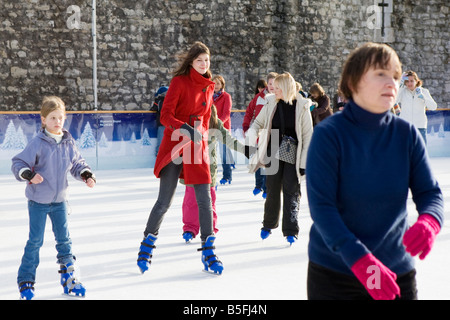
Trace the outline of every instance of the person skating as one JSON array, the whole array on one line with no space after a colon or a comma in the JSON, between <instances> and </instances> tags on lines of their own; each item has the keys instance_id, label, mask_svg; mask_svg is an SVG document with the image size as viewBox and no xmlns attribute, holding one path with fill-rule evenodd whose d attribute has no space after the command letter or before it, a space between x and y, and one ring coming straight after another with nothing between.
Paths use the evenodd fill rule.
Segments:
<instances>
[{"instance_id":1,"label":"person skating","mask_svg":"<svg viewBox=\"0 0 450 320\"><path fill-rule=\"evenodd\" d=\"M342 93L349 101L341 112L326 119L316 126L309 149L306 170L306 181L308 200L312 221L308 251L309 260L307 282L308 299L417 299L416 273L413 256L418 255L423 260L431 250L435 238L443 223L443 196L438 184L432 173L424 141L416 127L390 112L395 102L401 76L401 64L397 54L392 48L384 44L367 43L352 52L344 65L339 86ZM409 190L419 215L416 223L409 227L408 222L407 202Z\"/></svg>"},{"instance_id":2,"label":"person skating","mask_svg":"<svg viewBox=\"0 0 450 320\"><path fill-rule=\"evenodd\" d=\"M283 193L282 220L282 231L287 240L291 244L295 242L299 233L298 219L301 177L304 173L306 162L306 156L313 130L310 108L312 101L303 97L296 89L296 84L294 79L288 72L276 77L274 83L274 94L267 97L266 103L248 131L249 146L257 144L258 150L250 160L249 171L254 172L261 167L266 167L266 177L267 197L265 201L263 225L260 238L265 239L270 235L272 229L278 228L281 203L280 198ZM290 144L289 159L285 159L280 152L286 139Z\"/></svg>"},{"instance_id":3,"label":"person skating","mask_svg":"<svg viewBox=\"0 0 450 320\"><path fill-rule=\"evenodd\" d=\"M216 147L218 142L220 142L229 148L242 153L248 158L256 151L256 148L250 146L246 146L241 143L231 135L228 129L224 127L223 123L218 117L215 105L213 103L211 110L211 114L209 128L209 145L211 181L210 189L212 201L213 217L213 225L214 233L218 233L216 208L215 204L216 200L217 174L217 160ZM182 235L187 244L196 237L199 231L199 221L198 208L195 196L195 191L192 186L186 185L185 196L184 194L182 209L183 233ZM184 184L184 180L182 179L179 181Z\"/></svg>"},{"instance_id":4,"label":"person skating","mask_svg":"<svg viewBox=\"0 0 450 320\"><path fill-rule=\"evenodd\" d=\"M254 97L247 107L242 125L243 131L245 135L251 125L259 114L266 102L265 97L270 94L273 94L274 90L274 80L279 74L275 72L271 72L266 76L267 81L265 81L266 87L259 91L257 86ZM255 186L252 192L255 196L262 192L262 196L265 200L267 195L266 190L266 176L264 172L264 168L262 167L255 171ZM258 83L262 82L260 80Z\"/></svg>"},{"instance_id":5,"label":"person skating","mask_svg":"<svg viewBox=\"0 0 450 320\"><path fill-rule=\"evenodd\" d=\"M70 172L75 179L85 182L88 187L94 187L96 180L90 168L80 154L70 133L63 128L66 117L64 103L59 97L52 96L43 98L41 110L42 129L30 142L25 149L12 159L12 171L17 180L27 182L26 195L28 202L30 232L19 269L17 279L21 299L31 300L34 296L36 276L36 270L39 264L39 251L43 243L47 214L51 220L56 241L57 257L57 262L60 266L61 282L65 294L84 296L87 289L76 279L74 265L75 257L72 253L72 243L68 229L66 195L68 186L67 173Z\"/></svg>"},{"instance_id":6,"label":"person skating","mask_svg":"<svg viewBox=\"0 0 450 320\"><path fill-rule=\"evenodd\" d=\"M214 89L214 83L211 79L210 64L210 52L208 47L200 42L195 42L183 57L180 65L175 72L166 95L160 117L161 124L165 126L164 134L155 163L154 172L160 183L158 198L150 213L144 233L144 238L139 249L137 264L141 273L146 272L150 265L160 226L165 215L171 204L179 178L183 178L186 184L193 185L199 210L200 229L202 245L202 254L201 258L204 265L204 270L219 274L223 272L223 265L213 252L215 237L213 230L213 218L210 188L211 178L210 173L208 148L207 143L209 122L211 113L212 97Z\"/></svg>"},{"instance_id":7,"label":"person skating","mask_svg":"<svg viewBox=\"0 0 450 320\"><path fill-rule=\"evenodd\" d=\"M396 102L399 107L399 117L415 125L421 134L425 142L425 146L427 143L427 119L426 110L437 110L437 104L431 96L428 89L422 87L422 80L420 80L416 72L409 70L404 73L403 85L399 90L397 97Z\"/></svg>"},{"instance_id":8,"label":"person skating","mask_svg":"<svg viewBox=\"0 0 450 320\"><path fill-rule=\"evenodd\" d=\"M225 91L225 79L220 75L215 75L212 79L215 83L213 98L214 104L217 109L217 114L218 118L222 121L223 127L230 131L231 127L231 119L232 99L230 94ZM222 162L222 179L219 180L221 185L231 184L232 178L232 167L235 167L235 162L232 154L229 148L219 139L219 148L221 156Z\"/></svg>"}]
</instances>

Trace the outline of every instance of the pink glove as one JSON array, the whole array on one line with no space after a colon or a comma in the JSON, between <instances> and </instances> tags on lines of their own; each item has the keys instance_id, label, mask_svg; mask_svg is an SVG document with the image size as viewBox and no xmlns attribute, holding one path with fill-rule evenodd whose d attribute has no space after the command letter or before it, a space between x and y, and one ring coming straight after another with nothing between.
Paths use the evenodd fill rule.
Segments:
<instances>
[{"instance_id":1,"label":"pink glove","mask_svg":"<svg viewBox=\"0 0 450 320\"><path fill-rule=\"evenodd\" d=\"M403 238L403 243L406 247L406 251L410 253L412 257L420 253L421 253L419 257L422 261L426 257L431 250L435 239L441 228L439 223L434 217L429 214L421 214L418 219L417 222L406 231Z\"/></svg>"},{"instance_id":2,"label":"pink glove","mask_svg":"<svg viewBox=\"0 0 450 320\"><path fill-rule=\"evenodd\" d=\"M362 284L374 300L393 300L397 295L400 296L400 289L396 282L397 275L379 261L376 257L369 253L358 260L351 268L351 270Z\"/></svg>"}]
</instances>

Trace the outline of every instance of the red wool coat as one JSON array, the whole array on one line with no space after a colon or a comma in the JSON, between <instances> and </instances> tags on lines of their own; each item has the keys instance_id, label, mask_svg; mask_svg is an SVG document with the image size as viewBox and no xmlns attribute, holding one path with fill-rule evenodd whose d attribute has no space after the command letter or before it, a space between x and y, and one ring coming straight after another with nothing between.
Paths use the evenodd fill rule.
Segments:
<instances>
[{"instance_id":1,"label":"red wool coat","mask_svg":"<svg viewBox=\"0 0 450 320\"><path fill-rule=\"evenodd\" d=\"M175 163L180 163L178 158L182 155L183 169L179 178L183 178L186 184L211 184L208 145L208 137L209 121L211 113L212 97L214 90L214 82L209 79L204 77L192 68L187 76L177 76L172 79L164 101L163 107L161 111L160 120L165 127L164 134L157 156L154 169L154 173L159 179L161 170L171 161L175 160ZM187 137L181 134L179 130L184 123L186 123L194 127L203 134L203 139L200 144L195 144Z\"/></svg>"},{"instance_id":2,"label":"red wool coat","mask_svg":"<svg viewBox=\"0 0 450 320\"><path fill-rule=\"evenodd\" d=\"M266 87L263 91L255 95L254 97L247 107L243 122L242 125L244 133L245 132L247 131L252 123L256 118L266 102L265 97L268 93L268 91Z\"/></svg>"},{"instance_id":3,"label":"red wool coat","mask_svg":"<svg viewBox=\"0 0 450 320\"><path fill-rule=\"evenodd\" d=\"M217 115L220 120L222 120L224 128L228 129L229 131L231 128L231 120L230 118L232 106L232 99L229 93L223 91L221 95L214 102L215 105L217 109Z\"/></svg>"}]
</instances>

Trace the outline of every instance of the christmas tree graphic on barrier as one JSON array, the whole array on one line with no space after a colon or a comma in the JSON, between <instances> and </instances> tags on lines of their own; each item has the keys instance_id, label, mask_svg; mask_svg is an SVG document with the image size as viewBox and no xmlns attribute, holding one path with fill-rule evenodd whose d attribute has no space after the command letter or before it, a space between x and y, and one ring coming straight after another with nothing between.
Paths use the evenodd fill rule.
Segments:
<instances>
[{"instance_id":1,"label":"christmas tree graphic on barrier","mask_svg":"<svg viewBox=\"0 0 450 320\"><path fill-rule=\"evenodd\" d=\"M12 120L9 123L5 133L5 138L1 146L1 149L24 149L27 144L27 140L25 136L21 127L20 127L16 130Z\"/></svg>"},{"instance_id":2,"label":"christmas tree graphic on barrier","mask_svg":"<svg viewBox=\"0 0 450 320\"><path fill-rule=\"evenodd\" d=\"M150 146L151 144L150 137L147 129L145 129L142 137L141 142L143 146Z\"/></svg>"},{"instance_id":3,"label":"christmas tree graphic on barrier","mask_svg":"<svg viewBox=\"0 0 450 320\"><path fill-rule=\"evenodd\" d=\"M93 131L89 122L87 122L85 126L85 128L81 136L78 141L78 147L81 149L94 148L96 145L96 140Z\"/></svg>"},{"instance_id":4,"label":"christmas tree graphic on barrier","mask_svg":"<svg viewBox=\"0 0 450 320\"><path fill-rule=\"evenodd\" d=\"M439 128L438 135L439 138L445 138L445 134L443 124L441 123Z\"/></svg>"},{"instance_id":5,"label":"christmas tree graphic on barrier","mask_svg":"<svg viewBox=\"0 0 450 320\"><path fill-rule=\"evenodd\" d=\"M99 146L105 148L109 147L108 146L108 141L104 132L103 131L99 142Z\"/></svg>"}]
</instances>

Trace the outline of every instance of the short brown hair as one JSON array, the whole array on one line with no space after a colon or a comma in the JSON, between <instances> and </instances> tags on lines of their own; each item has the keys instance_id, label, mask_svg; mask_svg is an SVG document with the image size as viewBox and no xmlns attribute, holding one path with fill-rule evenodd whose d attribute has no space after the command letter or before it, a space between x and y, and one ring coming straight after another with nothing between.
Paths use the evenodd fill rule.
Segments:
<instances>
[{"instance_id":1,"label":"short brown hair","mask_svg":"<svg viewBox=\"0 0 450 320\"><path fill-rule=\"evenodd\" d=\"M275 79L279 74L275 72L271 72L267 75L266 79L268 83L270 79Z\"/></svg>"},{"instance_id":2,"label":"short brown hair","mask_svg":"<svg viewBox=\"0 0 450 320\"><path fill-rule=\"evenodd\" d=\"M356 90L358 84L365 72L371 67L380 67L384 69L388 68L392 58L395 59L398 64L398 77L400 80L401 74L401 63L397 54L394 49L387 45L369 42L354 50L347 59L343 68L339 85L339 89L347 99L352 98L352 95Z\"/></svg>"}]
</instances>

